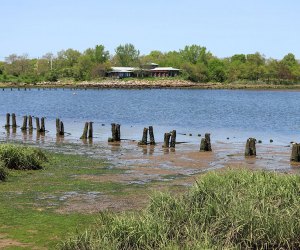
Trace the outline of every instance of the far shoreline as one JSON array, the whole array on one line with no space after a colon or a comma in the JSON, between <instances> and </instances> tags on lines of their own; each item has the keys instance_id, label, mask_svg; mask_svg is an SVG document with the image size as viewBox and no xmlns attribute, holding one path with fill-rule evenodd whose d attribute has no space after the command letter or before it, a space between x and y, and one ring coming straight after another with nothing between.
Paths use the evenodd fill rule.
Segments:
<instances>
[{"instance_id":1,"label":"far shoreline","mask_svg":"<svg viewBox=\"0 0 300 250\"><path fill-rule=\"evenodd\" d=\"M18 83L8 82L6 83L0 82L0 88L69 88L75 88L82 89L80 88L91 89L99 88L104 89L197 89L228 90L283 90L300 91L300 83L289 84L259 83L249 83L245 82L231 83L217 83L213 82L203 83L198 83L185 80L177 79L157 79L153 80L141 79L104 79L106 80L92 81L85 81L63 80L55 82L24 83Z\"/></svg>"}]
</instances>

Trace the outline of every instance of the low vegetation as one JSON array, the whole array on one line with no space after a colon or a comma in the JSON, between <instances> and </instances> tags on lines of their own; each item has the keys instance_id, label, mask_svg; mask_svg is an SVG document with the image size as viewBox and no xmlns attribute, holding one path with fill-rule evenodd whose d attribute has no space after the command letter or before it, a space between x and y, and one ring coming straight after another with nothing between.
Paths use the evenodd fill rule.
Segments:
<instances>
[{"instance_id":1,"label":"low vegetation","mask_svg":"<svg viewBox=\"0 0 300 250\"><path fill-rule=\"evenodd\" d=\"M166 194L158 194L153 197L148 208L140 213L125 213L121 215L102 213L96 229L91 229L75 236L61 244L60 248L65 250L72 249L225 249L300 249L300 176L261 171L235 170L230 170L222 172L211 172L200 177L189 193L181 197L177 197Z\"/></svg>"},{"instance_id":2,"label":"low vegetation","mask_svg":"<svg viewBox=\"0 0 300 250\"><path fill-rule=\"evenodd\" d=\"M7 169L24 170L34 170L41 169L43 164L47 159L44 153L39 149L31 147L20 146L18 145L8 144L4 143L6 144L0 144L0 159L3 163L4 167L9 168Z\"/></svg>"},{"instance_id":3,"label":"low vegetation","mask_svg":"<svg viewBox=\"0 0 300 250\"><path fill-rule=\"evenodd\" d=\"M3 162L1 160L0 163L0 181L5 181L7 177L8 173L6 168L5 167Z\"/></svg>"}]
</instances>

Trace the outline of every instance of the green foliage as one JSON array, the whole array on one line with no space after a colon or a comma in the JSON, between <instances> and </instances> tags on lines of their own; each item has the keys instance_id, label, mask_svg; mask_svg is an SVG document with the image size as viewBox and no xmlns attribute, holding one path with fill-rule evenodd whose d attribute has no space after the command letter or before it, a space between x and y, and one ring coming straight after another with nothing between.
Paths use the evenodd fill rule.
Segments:
<instances>
[{"instance_id":1,"label":"green foliage","mask_svg":"<svg viewBox=\"0 0 300 250\"><path fill-rule=\"evenodd\" d=\"M21 146L10 144L0 144L0 159L4 164L5 167L10 169L23 170L34 170L41 169L44 162L47 160L45 154L39 149L34 148L30 147Z\"/></svg>"},{"instance_id":2,"label":"green foliage","mask_svg":"<svg viewBox=\"0 0 300 250\"><path fill-rule=\"evenodd\" d=\"M86 231L82 234L78 234L69 240L62 243L60 248L65 250L74 249L202 249L299 249L300 245L299 230L300 232L300 176L260 171L255 172L247 170L231 170L224 172L210 172L201 177L188 194L180 197L167 194L158 194L153 197L148 208L140 213L136 214L121 214L121 215L101 213L97 229Z\"/></svg>"},{"instance_id":3,"label":"green foliage","mask_svg":"<svg viewBox=\"0 0 300 250\"><path fill-rule=\"evenodd\" d=\"M106 76L106 72L110 70L111 65L118 66L140 67L149 63L156 63L160 66L173 67L181 69L182 77L193 82L227 82L231 83L238 82L246 82L285 84L299 83L300 79L300 65L294 54L289 53L280 60L271 59L267 59L261 54L257 52L253 54L236 54L227 58L217 58L209 51L204 47L196 44L188 45L177 51L171 51L163 52L156 50L151 51L148 55L140 55L140 51L136 49L134 45L130 44L119 45L115 50L115 55L111 56L102 44L97 45L93 48L88 48L82 54L81 52L70 48L66 50L59 51L56 56L50 53L48 53L40 58L30 59L27 54L22 55L12 54L5 58L5 62L0 62L0 82L27 83L35 83L43 81L49 81L54 82L61 78L69 78L78 81L82 81L95 79Z\"/></svg>"},{"instance_id":4,"label":"green foliage","mask_svg":"<svg viewBox=\"0 0 300 250\"><path fill-rule=\"evenodd\" d=\"M8 173L4 163L2 162L4 161L0 161L0 181L5 181L7 177Z\"/></svg>"},{"instance_id":5,"label":"green foliage","mask_svg":"<svg viewBox=\"0 0 300 250\"><path fill-rule=\"evenodd\" d=\"M120 45L116 48L115 52L116 52L115 58L116 62L116 65L123 66L135 66L139 65L139 54L140 54L139 50L135 49L134 45L132 44L126 44L124 45Z\"/></svg>"}]
</instances>

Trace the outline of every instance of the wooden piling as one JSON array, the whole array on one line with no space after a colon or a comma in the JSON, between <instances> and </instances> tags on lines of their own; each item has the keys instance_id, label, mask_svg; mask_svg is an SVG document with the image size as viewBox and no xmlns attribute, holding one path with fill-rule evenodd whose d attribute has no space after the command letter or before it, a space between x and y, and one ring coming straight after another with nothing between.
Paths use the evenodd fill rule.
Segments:
<instances>
[{"instance_id":1,"label":"wooden piling","mask_svg":"<svg viewBox=\"0 0 300 250\"><path fill-rule=\"evenodd\" d=\"M17 126L16 121L16 117L15 113L12 113L12 128L16 128Z\"/></svg>"},{"instance_id":2,"label":"wooden piling","mask_svg":"<svg viewBox=\"0 0 300 250\"><path fill-rule=\"evenodd\" d=\"M81 135L80 139L87 139L88 129L88 124L90 123L86 122L84 128L82 136Z\"/></svg>"},{"instance_id":3,"label":"wooden piling","mask_svg":"<svg viewBox=\"0 0 300 250\"><path fill-rule=\"evenodd\" d=\"M88 138L91 138L89 139L93 138L93 122L89 122L88 134Z\"/></svg>"},{"instance_id":4,"label":"wooden piling","mask_svg":"<svg viewBox=\"0 0 300 250\"><path fill-rule=\"evenodd\" d=\"M143 134L142 139L138 144L139 145L147 145L147 138L148 132L148 128L144 128L143 130Z\"/></svg>"},{"instance_id":5,"label":"wooden piling","mask_svg":"<svg viewBox=\"0 0 300 250\"><path fill-rule=\"evenodd\" d=\"M171 134L169 133L165 133L164 136L164 142L163 147L165 148L169 148L170 144L170 140Z\"/></svg>"},{"instance_id":6,"label":"wooden piling","mask_svg":"<svg viewBox=\"0 0 300 250\"><path fill-rule=\"evenodd\" d=\"M27 130L27 121L28 117L27 116L23 116L23 126L21 128L22 132L23 131Z\"/></svg>"},{"instance_id":7,"label":"wooden piling","mask_svg":"<svg viewBox=\"0 0 300 250\"><path fill-rule=\"evenodd\" d=\"M62 121L60 121L59 128L59 134L60 136L64 136L64 125Z\"/></svg>"},{"instance_id":8,"label":"wooden piling","mask_svg":"<svg viewBox=\"0 0 300 250\"><path fill-rule=\"evenodd\" d=\"M36 129L39 134L40 131L40 121L38 117L35 117L36 121Z\"/></svg>"},{"instance_id":9,"label":"wooden piling","mask_svg":"<svg viewBox=\"0 0 300 250\"><path fill-rule=\"evenodd\" d=\"M201 139L200 150L202 152L207 152L212 151L210 138L210 134L208 133L206 133L205 136L206 137Z\"/></svg>"},{"instance_id":10,"label":"wooden piling","mask_svg":"<svg viewBox=\"0 0 300 250\"><path fill-rule=\"evenodd\" d=\"M153 126L149 126L149 133L150 141L150 145L155 145L155 141L154 137Z\"/></svg>"},{"instance_id":11,"label":"wooden piling","mask_svg":"<svg viewBox=\"0 0 300 250\"><path fill-rule=\"evenodd\" d=\"M121 137L120 124L116 124L116 137L117 137L116 141L121 141Z\"/></svg>"},{"instance_id":12,"label":"wooden piling","mask_svg":"<svg viewBox=\"0 0 300 250\"><path fill-rule=\"evenodd\" d=\"M300 144L296 143L293 143L292 146L292 150L290 160L292 162L300 162Z\"/></svg>"},{"instance_id":13,"label":"wooden piling","mask_svg":"<svg viewBox=\"0 0 300 250\"><path fill-rule=\"evenodd\" d=\"M6 115L6 123L5 128L9 128L10 126L10 115L8 112Z\"/></svg>"},{"instance_id":14,"label":"wooden piling","mask_svg":"<svg viewBox=\"0 0 300 250\"><path fill-rule=\"evenodd\" d=\"M59 135L60 133L60 119L58 118L56 118L56 134Z\"/></svg>"},{"instance_id":15,"label":"wooden piling","mask_svg":"<svg viewBox=\"0 0 300 250\"><path fill-rule=\"evenodd\" d=\"M32 132L33 128L33 122L32 117L30 114L28 117L28 126L29 130L31 130Z\"/></svg>"},{"instance_id":16,"label":"wooden piling","mask_svg":"<svg viewBox=\"0 0 300 250\"><path fill-rule=\"evenodd\" d=\"M256 156L256 139L254 138L248 138L246 143L245 152L245 156Z\"/></svg>"},{"instance_id":17,"label":"wooden piling","mask_svg":"<svg viewBox=\"0 0 300 250\"><path fill-rule=\"evenodd\" d=\"M171 137L170 146L171 148L175 148L176 140L176 130L173 130L171 133Z\"/></svg>"},{"instance_id":18,"label":"wooden piling","mask_svg":"<svg viewBox=\"0 0 300 250\"><path fill-rule=\"evenodd\" d=\"M46 131L45 128L45 119L43 116L41 119L41 125L40 132L43 133Z\"/></svg>"}]
</instances>

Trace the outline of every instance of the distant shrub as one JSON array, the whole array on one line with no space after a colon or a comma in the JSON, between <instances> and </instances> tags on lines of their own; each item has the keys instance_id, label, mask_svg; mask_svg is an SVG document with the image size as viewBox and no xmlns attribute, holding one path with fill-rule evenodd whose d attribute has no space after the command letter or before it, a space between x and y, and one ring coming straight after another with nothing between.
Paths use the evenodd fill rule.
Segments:
<instances>
[{"instance_id":1,"label":"distant shrub","mask_svg":"<svg viewBox=\"0 0 300 250\"><path fill-rule=\"evenodd\" d=\"M231 170L223 172L210 172L201 177L187 195L177 196L166 194L158 194L152 198L149 207L140 213L111 214L102 213L99 219L99 225L93 230L89 230L82 234L78 234L69 240L64 242L60 247L65 250L82 249L220 249L300 249L300 175L281 174L263 171Z\"/></svg>"},{"instance_id":2,"label":"distant shrub","mask_svg":"<svg viewBox=\"0 0 300 250\"><path fill-rule=\"evenodd\" d=\"M0 144L0 159L4 164L5 167L10 169L23 170L34 170L41 169L43 164L47 159L44 153L39 149L34 148L30 147L16 145L10 144Z\"/></svg>"}]
</instances>

